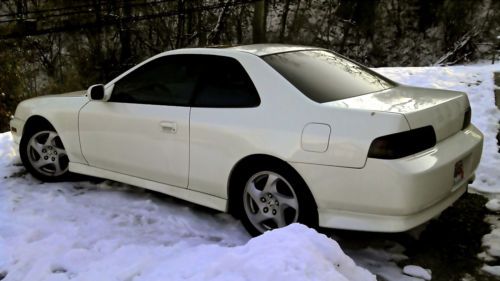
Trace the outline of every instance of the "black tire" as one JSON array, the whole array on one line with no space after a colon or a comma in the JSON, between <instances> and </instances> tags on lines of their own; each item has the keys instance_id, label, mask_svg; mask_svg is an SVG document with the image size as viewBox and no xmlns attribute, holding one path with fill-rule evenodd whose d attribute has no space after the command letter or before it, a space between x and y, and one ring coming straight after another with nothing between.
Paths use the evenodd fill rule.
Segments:
<instances>
[{"instance_id":1,"label":"black tire","mask_svg":"<svg viewBox=\"0 0 500 281\"><path fill-rule=\"evenodd\" d=\"M235 216L239 218L246 229L252 236L256 236L260 235L266 231L285 226L290 224L296 222L315 228L318 224L318 216L317 207L313 197L306 184L299 174L289 167L284 164L264 164L249 168L240 173L233 187L238 189L235 197L230 200L235 200L234 205ZM270 192L265 194L264 189L271 177L275 177L278 176L275 186L277 191L274 196L268 197ZM260 193L260 202L256 203L254 198L247 191L247 186L251 181L257 189L264 193ZM286 201L291 199L295 195L298 206L297 210L283 203L275 204L283 199ZM261 223L256 223L255 216L274 216L271 218L267 219ZM283 213L283 220L275 218ZM284 192L289 188L294 191L288 192ZM282 221L279 227L277 221ZM264 184L260 183L265 180ZM269 209L264 213L266 208ZM262 201L266 198L266 202Z\"/></svg>"},{"instance_id":2,"label":"black tire","mask_svg":"<svg viewBox=\"0 0 500 281\"><path fill-rule=\"evenodd\" d=\"M25 168L36 178L44 182L56 182L68 180L71 174L68 169L69 160L65 151L65 149L59 136L53 127L48 124L41 124L35 128L27 129L22 136L19 147L20 157ZM32 143L34 137L40 146L39 148L35 149ZM38 161L47 162L39 167L35 167L34 163L37 163L37 157ZM45 145L38 142L47 142ZM47 135L46 139L44 141L45 135ZM57 167L55 163L59 165Z\"/></svg>"}]
</instances>

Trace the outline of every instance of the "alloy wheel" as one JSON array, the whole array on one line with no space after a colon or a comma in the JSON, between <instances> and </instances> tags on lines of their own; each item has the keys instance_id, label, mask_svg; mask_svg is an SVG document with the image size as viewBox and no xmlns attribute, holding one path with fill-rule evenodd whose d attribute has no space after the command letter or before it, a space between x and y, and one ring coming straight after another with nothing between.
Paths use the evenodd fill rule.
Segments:
<instances>
[{"instance_id":1,"label":"alloy wheel","mask_svg":"<svg viewBox=\"0 0 500 281\"><path fill-rule=\"evenodd\" d=\"M296 193L288 181L283 177L276 173L268 171L263 171L253 175L247 182L243 194L244 210L248 218L254 227L262 233L268 230L285 226L298 221L299 213L299 205Z\"/></svg>"},{"instance_id":2,"label":"alloy wheel","mask_svg":"<svg viewBox=\"0 0 500 281\"><path fill-rule=\"evenodd\" d=\"M27 153L28 159L32 167L38 172L43 175L51 177L57 177L67 172L69 162L66 151L58 134L54 131L44 130L33 135L29 140L27 146Z\"/></svg>"}]
</instances>

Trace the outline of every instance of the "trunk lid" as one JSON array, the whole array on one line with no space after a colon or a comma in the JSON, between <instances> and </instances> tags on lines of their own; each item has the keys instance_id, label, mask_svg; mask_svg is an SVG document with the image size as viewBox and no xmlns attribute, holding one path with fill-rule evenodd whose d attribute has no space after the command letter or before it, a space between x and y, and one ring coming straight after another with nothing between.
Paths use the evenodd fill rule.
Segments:
<instances>
[{"instance_id":1,"label":"trunk lid","mask_svg":"<svg viewBox=\"0 0 500 281\"><path fill-rule=\"evenodd\" d=\"M387 112L403 114L405 117L411 129L432 125L435 131L437 141L443 140L461 130L464 123L464 116L466 111L469 107L469 103L466 93L444 90L413 87L399 85L399 86L386 90L346 99L327 103L327 105L338 107Z\"/></svg>"}]
</instances>

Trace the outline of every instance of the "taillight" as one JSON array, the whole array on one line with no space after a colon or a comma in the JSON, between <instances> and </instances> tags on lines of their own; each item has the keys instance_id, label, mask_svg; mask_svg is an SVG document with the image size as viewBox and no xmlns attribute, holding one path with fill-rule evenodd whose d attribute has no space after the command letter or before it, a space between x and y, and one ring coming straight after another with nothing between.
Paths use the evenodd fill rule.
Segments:
<instances>
[{"instance_id":1,"label":"taillight","mask_svg":"<svg viewBox=\"0 0 500 281\"><path fill-rule=\"evenodd\" d=\"M471 120L471 109L469 106L466 111L465 111L463 123L462 130L466 129L470 124Z\"/></svg>"},{"instance_id":2,"label":"taillight","mask_svg":"<svg viewBox=\"0 0 500 281\"><path fill-rule=\"evenodd\" d=\"M399 133L383 136L375 139L371 145L368 153L368 157L382 159L395 159L400 158L417 153L424 150L435 146L436 142L436 138L434 130L432 126L428 126Z\"/></svg>"}]
</instances>

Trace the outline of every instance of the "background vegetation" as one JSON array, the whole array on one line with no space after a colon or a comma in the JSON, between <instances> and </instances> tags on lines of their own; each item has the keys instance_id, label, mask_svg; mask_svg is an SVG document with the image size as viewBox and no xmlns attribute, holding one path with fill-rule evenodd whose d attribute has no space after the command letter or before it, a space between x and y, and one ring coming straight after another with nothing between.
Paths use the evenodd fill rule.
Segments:
<instances>
[{"instance_id":1,"label":"background vegetation","mask_svg":"<svg viewBox=\"0 0 500 281\"><path fill-rule=\"evenodd\" d=\"M33 0L0 0L0 131L8 131L8 121L19 101L34 96L84 89L92 84L108 82L116 75L150 56L169 49L224 44L245 44L263 42L303 44L329 48L370 66L416 66L461 63L482 58L491 60L494 50L498 48L500 31L500 0L269 0L86 0L79 1L59 0L48 1Z\"/></svg>"}]
</instances>

